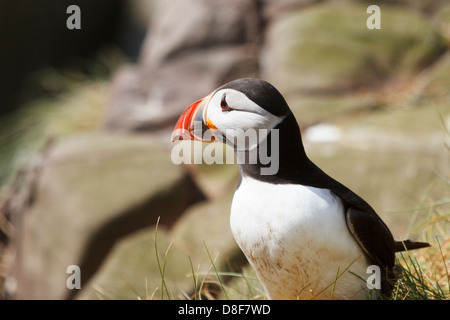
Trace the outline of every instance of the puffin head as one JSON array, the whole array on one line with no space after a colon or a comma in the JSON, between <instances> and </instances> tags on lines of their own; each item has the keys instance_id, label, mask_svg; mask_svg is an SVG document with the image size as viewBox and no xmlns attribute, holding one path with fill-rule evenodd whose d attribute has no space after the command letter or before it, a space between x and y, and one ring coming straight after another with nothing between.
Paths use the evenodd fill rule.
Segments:
<instances>
[{"instance_id":1,"label":"puffin head","mask_svg":"<svg viewBox=\"0 0 450 320\"><path fill-rule=\"evenodd\" d=\"M179 140L193 140L209 142L220 141L233 146L235 150L251 150L267 137L271 129L273 129L287 117L292 114L285 100L278 90L266 81L252 78L245 78L232 81L221 86L205 97L195 102L184 111L177 122L172 135L172 141ZM244 139L253 135L256 139Z\"/></svg>"}]
</instances>

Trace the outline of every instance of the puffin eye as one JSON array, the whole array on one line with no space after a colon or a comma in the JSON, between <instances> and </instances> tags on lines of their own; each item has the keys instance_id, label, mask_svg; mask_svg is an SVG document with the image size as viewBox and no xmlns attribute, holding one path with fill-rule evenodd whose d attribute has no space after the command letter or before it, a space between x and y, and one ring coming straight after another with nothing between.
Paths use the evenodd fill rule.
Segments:
<instances>
[{"instance_id":1,"label":"puffin eye","mask_svg":"<svg viewBox=\"0 0 450 320\"><path fill-rule=\"evenodd\" d=\"M231 109L226 101L226 95L224 94L221 99L221 105L220 103L222 111L231 111Z\"/></svg>"}]
</instances>

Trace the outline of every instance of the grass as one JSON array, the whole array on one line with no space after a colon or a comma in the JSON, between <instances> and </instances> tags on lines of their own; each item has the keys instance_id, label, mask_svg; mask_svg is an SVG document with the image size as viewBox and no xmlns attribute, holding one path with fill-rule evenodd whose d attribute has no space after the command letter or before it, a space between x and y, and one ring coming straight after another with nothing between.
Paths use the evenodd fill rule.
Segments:
<instances>
[{"instance_id":1,"label":"grass","mask_svg":"<svg viewBox=\"0 0 450 320\"><path fill-rule=\"evenodd\" d=\"M396 260L398 279L390 297L380 297L387 300L450 300L449 288L450 284L449 269L450 245L450 237L443 242L437 239L432 243L432 247L398 254ZM215 259L211 256L205 242L205 248L211 263L207 272L201 272L193 267L192 258L188 257L191 267L191 274L185 275L192 278L193 284L191 293L182 292L181 296L176 293L170 292L165 283L165 278L166 257L171 245L166 249L164 256L160 256L160 251L156 251L158 265L160 269L161 281L161 287L156 289L151 296L138 298L143 299L154 299L159 296L154 292L161 290L161 299L212 300L222 299L229 300L256 300L267 299L258 279L250 267L243 268L240 272L221 271L216 268ZM336 280L343 274L338 272L336 276ZM315 299L313 294L310 299ZM329 284L334 287L335 283Z\"/></svg>"},{"instance_id":2,"label":"grass","mask_svg":"<svg viewBox=\"0 0 450 320\"><path fill-rule=\"evenodd\" d=\"M450 198L445 198L437 200L430 199L428 192L440 182L443 189L450 190L450 179L440 174L436 173L437 179L431 183L425 194L424 198L414 211L412 219L406 236L410 238L412 234L420 234L421 238L430 243L433 247L424 249L401 253L397 255L397 264L401 272L397 283L393 291L392 300L450 300L450 295L449 291L450 283L449 271L450 251ZM421 221L417 221L419 216L423 217Z\"/></svg>"},{"instance_id":3,"label":"grass","mask_svg":"<svg viewBox=\"0 0 450 320\"><path fill-rule=\"evenodd\" d=\"M168 300L180 299L193 300L239 299L246 300L252 300L265 298L256 275L248 275L245 270L239 272L219 271L215 262L217 258L213 258L205 242L204 243L205 250L211 263L210 266L206 272L200 271L199 267L195 270L191 257L187 256L191 269L191 273L185 276L193 279L192 292L172 292L166 284L165 274L167 258L173 242L170 242L163 256L158 247L157 243L159 219L158 219L155 229L154 245L156 262L158 266L161 282L160 286L155 288L151 294L147 291L145 296L139 296L134 288L124 279L123 279L132 292L136 294L137 298L141 300L151 300L155 299ZM243 284L247 288L248 294L241 294L237 288ZM242 283L237 283L231 280L237 280ZM160 290L160 294L156 293Z\"/></svg>"},{"instance_id":4,"label":"grass","mask_svg":"<svg viewBox=\"0 0 450 320\"><path fill-rule=\"evenodd\" d=\"M391 299L396 300L450 300L450 295L449 291L450 283L449 271L450 249L450 198L446 198L434 200L426 196L414 211L413 217L409 226L406 238L414 234L420 234L421 238L430 243L433 247L424 249L401 253L397 254L397 265L400 271L398 281L394 289ZM436 174L438 178L431 184L427 191L427 196L429 190L438 182L442 183L442 188L450 190L450 180L441 174ZM421 221L417 221L419 216L423 217Z\"/></svg>"},{"instance_id":5,"label":"grass","mask_svg":"<svg viewBox=\"0 0 450 320\"><path fill-rule=\"evenodd\" d=\"M158 268L161 276L161 300L165 299L164 298L164 292L166 292L167 297L170 299L171 295L165 282L165 275L166 265L167 259L166 259L171 246L172 246L173 241L171 242L167 248L164 256L162 265L161 266L160 255L158 249L157 241L158 227L160 219L160 217L158 217L155 230L155 242L154 240L155 253L157 261Z\"/></svg>"},{"instance_id":6,"label":"grass","mask_svg":"<svg viewBox=\"0 0 450 320\"><path fill-rule=\"evenodd\" d=\"M447 266L448 262L449 250L444 251L441 244L437 241L437 248L428 250L423 253L414 254L409 252L400 254L397 260L397 264L400 270L399 277L392 294L391 300L450 300L449 288L450 280ZM447 239L446 243L447 247L450 243Z\"/></svg>"}]
</instances>

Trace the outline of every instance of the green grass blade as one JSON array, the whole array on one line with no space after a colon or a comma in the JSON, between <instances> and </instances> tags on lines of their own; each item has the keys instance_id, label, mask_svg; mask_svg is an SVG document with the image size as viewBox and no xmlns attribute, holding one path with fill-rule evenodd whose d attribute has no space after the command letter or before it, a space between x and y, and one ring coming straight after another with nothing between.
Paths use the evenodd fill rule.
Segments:
<instances>
[{"instance_id":1,"label":"green grass blade","mask_svg":"<svg viewBox=\"0 0 450 320\"><path fill-rule=\"evenodd\" d=\"M211 262L219 282L221 289L225 296L228 301L229 299L229 298L225 289L225 287L219 274L217 270L213 260L207 247L205 241L203 241L205 248L207 252L209 258Z\"/></svg>"}]
</instances>

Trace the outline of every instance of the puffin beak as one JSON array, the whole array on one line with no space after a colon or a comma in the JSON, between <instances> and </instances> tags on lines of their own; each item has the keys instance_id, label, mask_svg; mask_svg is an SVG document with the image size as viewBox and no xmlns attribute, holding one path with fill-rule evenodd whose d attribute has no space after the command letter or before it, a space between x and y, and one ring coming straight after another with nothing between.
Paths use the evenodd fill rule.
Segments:
<instances>
[{"instance_id":1,"label":"puffin beak","mask_svg":"<svg viewBox=\"0 0 450 320\"><path fill-rule=\"evenodd\" d=\"M218 130L210 121L206 121L207 108L211 97L211 94L191 104L182 114L178 120L172 133L172 142L179 140L190 140L207 142L211 142L215 140L214 136L210 133L206 133L209 129Z\"/></svg>"}]
</instances>

